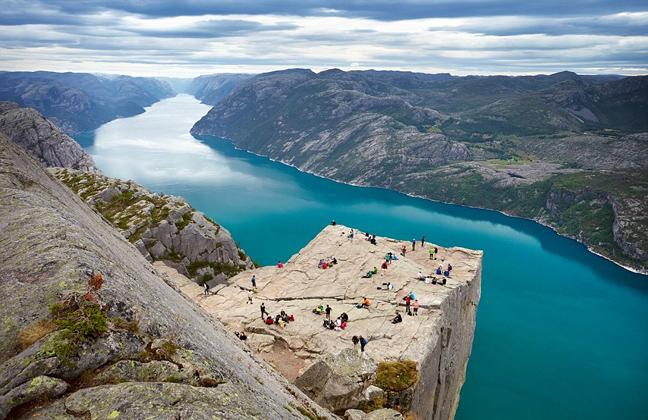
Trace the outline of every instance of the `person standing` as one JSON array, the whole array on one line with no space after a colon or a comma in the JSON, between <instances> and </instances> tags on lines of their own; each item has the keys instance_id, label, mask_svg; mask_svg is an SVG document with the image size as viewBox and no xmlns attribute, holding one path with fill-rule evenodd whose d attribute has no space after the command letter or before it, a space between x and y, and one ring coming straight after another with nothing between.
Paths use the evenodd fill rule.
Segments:
<instances>
[{"instance_id":1,"label":"person standing","mask_svg":"<svg viewBox=\"0 0 648 420\"><path fill-rule=\"evenodd\" d=\"M327 305L325 311L326 315L326 319L331 320L331 309L329 305Z\"/></svg>"},{"instance_id":2,"label":"person standing","mask_svg":"<svg viewBox=\"0 0 648 420\"><path fill-rule=\"evenodd\" d=\"M416 240L414 239L413 238L411 242L412 244L412 251L416 250L415 249L416 244Z\"/></svg>"},{"instance_id":3,"label":"person standing","mask_svg":"<svg viewBox=\"0 0 648 420\"><path fill-rule=\"evenodd\" d=\"M411 298L409 294L405 297L406 314L409 315L411 315L410 306L411 302Z\"/></svg>"},{"instance_id":4,"label":"person standing","mask_svg":"<svg viewBox=\"0 0 648 420\"><path fill-rule=\"evenodd\" d=\"M254 274L251 279L252 287L255 291L256 289L256 279Z\"/></svg>"},{"instance_id":5,"label":"person standing","mask_svg":"<svg viewBox=\"0 0 648 420\"><path fill-rule=\"evenodd\" d=\"M413 315L418 316L419 303L417 299L415 299L413 305Z\"/></svg>"},{"instance_id":6,"label":"person standing","mask_svg":"<svg viewBox=\"0 0 648 420\"><path fill-rule=\"evenodd\" d=\"M269 316L268 312L266 310L265 303L262 302L260 306L261 314L261 319L265 319L264 316L265 315Z\"/></svg>"},{"instance_id":7,"label":"person standing","mask_svg":"<svg viewBox=\"0 0 648 420\"><path fill-rule=\"evenodd\" d=\"M429 253L429 259L434 259L435 248L430 248Z\"/></svg>"},{"instance_id":8,"label":"person standing","mask_svg":"<svg viewBox=\"0 0 648 420\"><path fill-rule=\"evenodd\" d=\"M364 352L365 347L368 342L361 334L359 337L358 337L361 348L361 352Z\"/></svg>"},{"instance_id":9,"label":"person standing","mask_svg":"<svg viewBox=\"0 0 648 420\"><path fill-rule=\"evenodd\" d=\"M252 292L250 291L248 291L248 296L247 294L248 300L246 303L253 304L252 296Z\"/></svg>"},{"instance_id":10,"label":"person standing","mask_svg":"<svg viewBox=\"0 0 648 420\"><path fill-rule=\"evenodd\" d=\"M421 246L424 246L425 242L425 236L422 236L421 242Z\"/></svg>"},{"instance_id":11,"label":"person standing","mask_svg":"<svg viewBox=\"0 0 648 420\"><path fill-rule=\"evenodd\" d=\"M207 295L209 294L209 288L210 288L207 282L204 282L204 294Z\"/></svg>"}]
</instances>

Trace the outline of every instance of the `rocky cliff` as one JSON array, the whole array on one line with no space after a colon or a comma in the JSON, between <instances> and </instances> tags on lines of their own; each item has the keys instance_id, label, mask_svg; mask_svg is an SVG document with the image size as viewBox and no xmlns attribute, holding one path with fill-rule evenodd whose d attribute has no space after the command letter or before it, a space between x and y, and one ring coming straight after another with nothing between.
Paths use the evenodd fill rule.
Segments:
<instances>
[{"instance_id":1,"label":"rocky cliff","mask_svg":"<svg viewBox=\"0 0 648 420\"><path fill-rule=\"evenodd\" d=\"M40 112L69 135L74 135L84 131L95 129L101 125L116 118L131 116L144 112L144 107L149 106L158 101L176 95L168 83L151 78L97 75L84 73L58 73L42 72L0 72L0 100L16 102L22 107L33 108Z\"/></svg>"},{"instance_id":2,"label":"rocky cliff","mask_svg":"<svg viewBox=\"0 0 648 420\"><path fill-rule=\"evenodd\" d=\"M24 148L44 165L48 167L59 167L76 169L97 174L101 172L96 166L92 158L80 147L78 143L66 135L57 127L35 110L28 108L20 108L17 104L10 102L0 102L0 131Z\"/></svg>"},{"instance_id":3,"label":"rocky cliff","mask_svg":"<svg viewBox=\"0 0 648 420\"><path fill-rule=\"evenodd\" d=\"M472 344L477 306L480 298L482 253L461 248L443 248L428 242L412 251L408 242L378 236L376 246L357 233L354 239L349 238L350 229L342 226L329 226L281 267L264 267L232 277L230 286L219 286L208 296L192 282L184 281L179 287L210 313L215 315L234 331L246 331L249 345L283 374L321 405L340 413L352 408L367 408L369 404L389 405L424 419L453 419ZM403 362L414 361L417 379L403 389L392 390L379 381L380 362ZM330 305L333 321L344 312L350 317L346 329L339 331L323 328L324 315L313 314L313 308ZM295 321L283 326L266 324L260 312L261 303L273 318L282 311L294 315ZM420 305L417 317L405 315L404 296L413 292ZM375 267L380 267L388 251L397 257L384 272L368 278L361 277ZM351 338L361 334L369 341L361 356ZM334 258L338 262L326 269L318 268L318 260ZM449 263L453 267L449 276L434 274L439 264L446 268ZM356 308L365 296L370 299L370 308ZM390 323L398 309L404 318L401 323ZM427 276L429 281L416 279L419 272ZM435 259L430 259L429 250L436 247ZM255 275L256 289L251 284L251 275ZM407 249L406 255L400 255L403 244Z\"/></svg>"},{"instance_id":4,"label":"rocky cliff","mask_svg":"<svg viewBox=\"0 0 648 420\"><path fill-rule=\"evenodd\" d=\"M124 181L95 174L59 168L52 171L58 178L100 213L136 247L148 261L163 261L201 284L207 283L212 286L225 282L228 278L241 271L252 268L253 264L250 258L235 243L229 231L190 206L183 198L152 193L133 181Z\"/></svg>"},{"instance_id":5,"label":"rocky cliff","mask_svg":"<svg viewBox=\"0 0 648 420\"><path fill-rule=\"evenodd\" d=\"M305 69L264 74L243 82L194 126L192 134L229 138L239 147L341 182L387 188L433 200L502 211L508 214L536 220L586 244L591 250L635 270L648 273L648 219L642 215L648 208L648 167L644 157L648 151L646 139L648 99L648 76L618 77L580 76L569 72L535 76L456 77L399 72L346 72L332 70L316 74ZM589 197L552 207L551 195ZM605 204L595 197L603 196L610 197Z\"/></svg>"},{"instance_id":6,"label":"rocky cliff","mask_svg":"<svg viewBox=\"0 0 648 420\"><path fill-rule=\"evenodd\" d=\"M254 419L333 418L256 357L218 321L181 294L129 243L88 206L4 135L0 134L0 234L2 238L0 276L0 418L134 418Z\"/></svg>"}]
</instances>

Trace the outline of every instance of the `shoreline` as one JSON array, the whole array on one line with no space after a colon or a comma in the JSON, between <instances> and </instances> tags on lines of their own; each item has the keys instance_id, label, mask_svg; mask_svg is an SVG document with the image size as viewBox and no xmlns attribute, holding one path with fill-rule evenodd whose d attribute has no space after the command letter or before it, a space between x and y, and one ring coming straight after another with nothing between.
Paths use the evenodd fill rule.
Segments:
<instances>
[{"instance_id":1,"label":"shoreline","mask_svg":"<svg viewBox=\"0 0 648 420\"><path fill-rule=\"evenodd\" d=\"M648 269L642 270L630 267L614 260L609 257L594 251L586 244L579 240L571 236L559 233L555 228L537 220L509 214L501 210L484 208L453 203L435 200L422 196L408 193L393 189L387 188L341 181L324 176L317 173L301 169L295 165L241 148L236 145L233 140L227 138L215 136L198 134L198 136L206 136L224 140L230 142L235 149L260 157L266 158L270 161L280 163L286 166L294 168L300 172L309 174L314 176L341 184L357 187L368 188L375 188L395 192L413 198L417 198L431 202L487 211L493 211L505 216L522 220L527 220L549 229L558 235L574 241L584 246L588 252L604 259L632 273L648 276ZM200 138L195 140L202 141Z\"/></svg>"}]
</instances>

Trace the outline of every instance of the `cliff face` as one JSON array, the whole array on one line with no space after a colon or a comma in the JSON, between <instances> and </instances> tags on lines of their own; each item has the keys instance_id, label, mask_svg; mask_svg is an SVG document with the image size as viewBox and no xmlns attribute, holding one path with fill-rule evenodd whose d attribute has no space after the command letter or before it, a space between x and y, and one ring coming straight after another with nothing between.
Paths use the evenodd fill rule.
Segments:
<instances>
[{"instance_id":1,"label":"cliff face","mask_svg":"<svg viewBox=\"0 0 648 420\"><path fill-rule=\"evenodd\" d=\"M24 148L44 165L48 167L57 167L70 168L92 173L99 174L100 170L96 166L92 158L80 147L78 143L66 135L57 127L35 110L28 108L20 108L17 104L10 102L0 102L0 131Z\"/></svg>"},{"instance_id":2,"label":"cliff face","mask_svg":"<svg viewBox=\"0 0 648 420\"><path fill-rule=\"evenodd\" d=\"M305 413L323 418L332 418L251 354L220 322L199 308L167 283L139 252L82 201L4 135L0 134L0 234L2 238L0 276L0 418L48 418L71 419L80 417L105 418L163 418L283 419L306 418ZM102 274L104 283L97 288L96 274ZM71 309L76 298L79 311ZM75 318L75 314L86 314L88 318ZM58 304L58 309L49 311L51 304ZM64 307L70 308L66 319ZM76 332L84 331L87 335L79 336Z\"/></svg>"},{"instance_id":3,"label":"cliff face","mask_svg":"<svg viewBox=\"0 0 648 420\"><path fill-rule=\"evenodd\" d=\"M376 362L413 360L417 366L419 381L401 393L383 390L387 403L406 412L411 411L421 419L449 419L454 416L472 345L478 303L480 298L482 253L461 248L438 248L435 261L429 259L429 248L436 246L428 242L412 251L408 242L377 236L377 244L373 245L357 232L354 239L348 239L349 228L330 225L282 267L265 267L233 277L230 285L215 288L212 294L205 296L195 284L186 282L180 286L189 296L235 331L246 330L250 347L256 350L290 380L297 379L296 384L318 403L339 414L373 400L370 385L375 384ZM337 331L323 328L324 315L315 315L312 310L321 305L331 305L333 321L344 311L350 318L345 330ZM284 327L266 324L259 314L261 302L273 318L283 310L296 318ZM421 306L417 316L406 316L404 297L412 291ZM380 266L388 251L397 256L385 273L363 278L364 274ZM362 356L349 352L354 348L351 338L362 334L369 342ZM446 284L434 284L416 279L418 271L439 279L446 278ZM445 267L450 263L453 268L449 277L431 274L441 264ZM326 269L318 268L318 260L335 257L338 262ZM372 304L368 309L355 307L366 296ZM390 323L398 309L404 320L397 324ZM403 244L407 247L406 256L400 255ZM255 275L256 289L252 288L251 275ZM249 291L254 304L247 305ZM395 286L393 290L388 290L387 281Z\"/></svg>"},{"instance_id":4,"label":"cliff face","mask_svg":"<svg viewBox=\"0 0 648 420\"><path fill-rule=\"evenodd\" d=\"M219 283L224 283L230 277L253 266L251 259L235 243L229 231L190 206L183 198L156 194L149 191L133 181L125 181L93 174L59 168L52 171L56 176L84 200L98 211L138 249L148 261L162 261L202 284L206 282L212 286Z\"/></svg>"},{"instance_id":5,"label":"cliff face","mask_svg":"<svg viewBox=\"0 0 648 420\"><path fill-rule=\"evenodd\" d=\"M17 102L21 107L35 108L70 136L81 132L94 129L103 124L116 118L136 115L144 112L144 108L162 99L173 96L175 93L169 84L155 79L125 76L107 77L84 73L20 72L2 72L0 76L0 100Z\"/></svg>"}]
</instances>

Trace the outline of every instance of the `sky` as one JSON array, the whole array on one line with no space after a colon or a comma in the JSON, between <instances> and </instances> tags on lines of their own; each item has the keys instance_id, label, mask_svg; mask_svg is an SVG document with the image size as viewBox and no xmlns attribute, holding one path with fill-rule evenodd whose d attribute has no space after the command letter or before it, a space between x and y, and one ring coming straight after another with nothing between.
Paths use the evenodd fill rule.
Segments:
<instances>
[{"instance_id":1,"label":"sky","mask_svg":"<svg viewBox=\"0 0 648 420\"><path fill-rule=\"evenodd\" d=\"M345 70L396 70L459 75L490 75L549 74L567 70L582 74L648 75L648 0L642 0L357 0L50 0L0 0L0 71L37 71L109 73L142 76L192 77L217 73L259 73L290 68L309 68L316 72L334 68Z\"/></svg>"}]
</instances>

